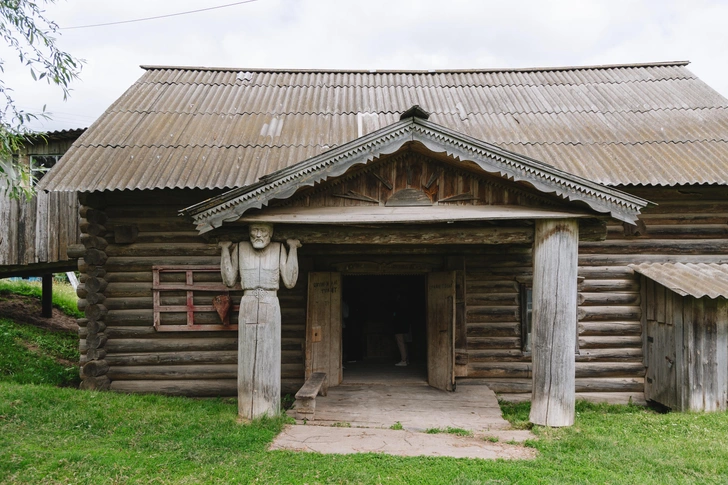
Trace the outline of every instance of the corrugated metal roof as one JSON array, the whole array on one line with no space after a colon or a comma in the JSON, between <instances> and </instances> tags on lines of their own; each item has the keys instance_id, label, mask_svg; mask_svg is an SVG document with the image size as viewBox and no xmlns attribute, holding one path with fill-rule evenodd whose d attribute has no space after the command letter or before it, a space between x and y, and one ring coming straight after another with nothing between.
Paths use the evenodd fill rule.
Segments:
<instances>
[{"instance_id":1,"label":"corrugated metal roof","mask_svg":"<svg viewBox=\"0 0 728 485\"><path fill-rule=\"evenodd\" d=\"M683 296L690 295L697 298L707 296L713 299L720 297L728 298L728 264L702 263L698 264L670 263L645 263L638 265L629 265L633 270L644 275L662 285Z\"/></svg>"},{"instance_id":2,"label":"corrugated metal roof","mask_svg":"<svg viewBox=\"0 0 728 485\"><path fill-rule=\"evenodd\" d=\"M416 104L429 111L433 122L475 138L542 161L579 176L608 185L659 185L728 183L728 102L679 63L510 70L488 70L423 72L311 71L164 67L152 67L96 121L41 183L42 189L83 191L172 187L232 188L250 185L262 175L279 170L396 122L400 114Z\"/></svg>"}]
</instances>

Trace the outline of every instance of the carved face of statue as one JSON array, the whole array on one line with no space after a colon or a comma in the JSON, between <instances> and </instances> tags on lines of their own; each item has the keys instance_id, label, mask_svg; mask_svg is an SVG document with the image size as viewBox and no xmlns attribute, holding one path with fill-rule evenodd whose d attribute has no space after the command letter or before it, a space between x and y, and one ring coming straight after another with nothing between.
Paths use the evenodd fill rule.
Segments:
<instances>
[{"instance_id":1,"label":"carved face of statue","mask_svg":"<svg viewBox=\"0 0 728 485\"><path fill-rule=\"evenodd\" d=\"M258 223L254 224L251 224L249 230L251 245L256 249L263 249L270 243L273 232L273 228L271 224Z\"/></svg>"}]
</instances>

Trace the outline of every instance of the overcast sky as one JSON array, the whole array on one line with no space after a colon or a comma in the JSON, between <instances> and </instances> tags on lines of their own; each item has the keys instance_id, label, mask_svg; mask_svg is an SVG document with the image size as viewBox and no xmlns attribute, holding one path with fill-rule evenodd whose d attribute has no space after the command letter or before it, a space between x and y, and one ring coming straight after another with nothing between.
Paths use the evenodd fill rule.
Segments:
<instances>
[{"instance_id":1,"label":"overcast sky","mask_svg":"<svg viewBox=\"0 0 728 485\"><path fill-rule=\"evenodd\" d=\"M79 81L73 82L71 99L63 103L61 90L32 80L27 69L8 62L4 76L6 84L14 89L18 105L29 111L40 111L45 103L54 120L34 123L34 129L53 130L87 127L143 73L139 65L360 69L456 69L583 65L684 60L692 61L689 69L722 94L728 96L728 1L693 0L689 1L489 0L256 0L249 3L194 14L102 27L60 30L59 43L63 49L86 61ZM62 28L150 17L228 4L236 0L61 0L45 9ZM0 56L10 62L11 52L0 48Z\"/></svg>"}]
</instances>

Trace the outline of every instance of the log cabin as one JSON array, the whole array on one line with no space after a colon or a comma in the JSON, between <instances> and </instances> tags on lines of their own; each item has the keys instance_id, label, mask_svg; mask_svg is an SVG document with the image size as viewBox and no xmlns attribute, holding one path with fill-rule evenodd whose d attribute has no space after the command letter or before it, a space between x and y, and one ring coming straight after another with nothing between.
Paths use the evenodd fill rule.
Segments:
<instances>
[{"instance_id":1,"label":"log cabin","mask_svg":"<svg viewBox=\"0 0 728 485\"><path fill-rule=\"evenodd\" d=\"M645 319L645 272L634 268L665 263L728 265L728 101L695 76L683 61L662 63L554 68L445 71L322 71L143 66L144 73L73 145L65 157L41 182L42 190L78 193L83 245L72 247L82 279L78 290L83 388L198 396L236 395L237 355L237 306L226 319L216 313L211 300L219 294L240 300L241 290L221 284L219 241L245 241L250 222L274 223L274 240L300 239L298 283L278 292L282 321L280 368L282 393L296 393L310 376L325 373L328 387L344 383L360 366L391 373L399 357L387 320L394 294L406 295L410 315L409 366L397 369L449 392L461 385L485 385L509 399L532 399L532 422L559 427L573 423L575 398L644 401L646 382L664 374L660 359L645 359L650 328Z\"/></svg>"}]
</instances>

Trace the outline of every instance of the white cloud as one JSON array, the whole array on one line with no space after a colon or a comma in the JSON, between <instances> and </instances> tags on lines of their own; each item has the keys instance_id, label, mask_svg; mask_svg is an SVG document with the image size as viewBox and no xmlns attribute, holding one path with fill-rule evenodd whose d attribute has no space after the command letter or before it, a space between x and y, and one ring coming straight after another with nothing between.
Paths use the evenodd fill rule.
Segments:
<instances>
[{"instance_id":1,"label":"white cloud","mask_svg":"<svg viewBox=\"0 0 728 485\"><path fill-rule=\"evenodd\" d=\"M682 59L692 60L691 70L719 91L728 94L728 51L728 31L723 24L728 15L728 3L708 0L687 1L529 0L496 1L460 0L370 0L365 2L346 0L259 0L252 3L190 15L115 26L62 31L61 46L87 61L80 82L75 84L71 101L60 103L58 92L30 81L26 71L19 69L6 73L6 82L15 86L17 98L30 108L38 109L45 103L59 115L57 122L43 124L46 130L77 127L73 120L94 119L142 74L139 64L358 69L435 69L544 66L642 62ZM101 2L97 0L70 0L49 6L48 12L62 27L151 16L218 5L226 2L209 0Z\"/></svg>"}]
</instances>

